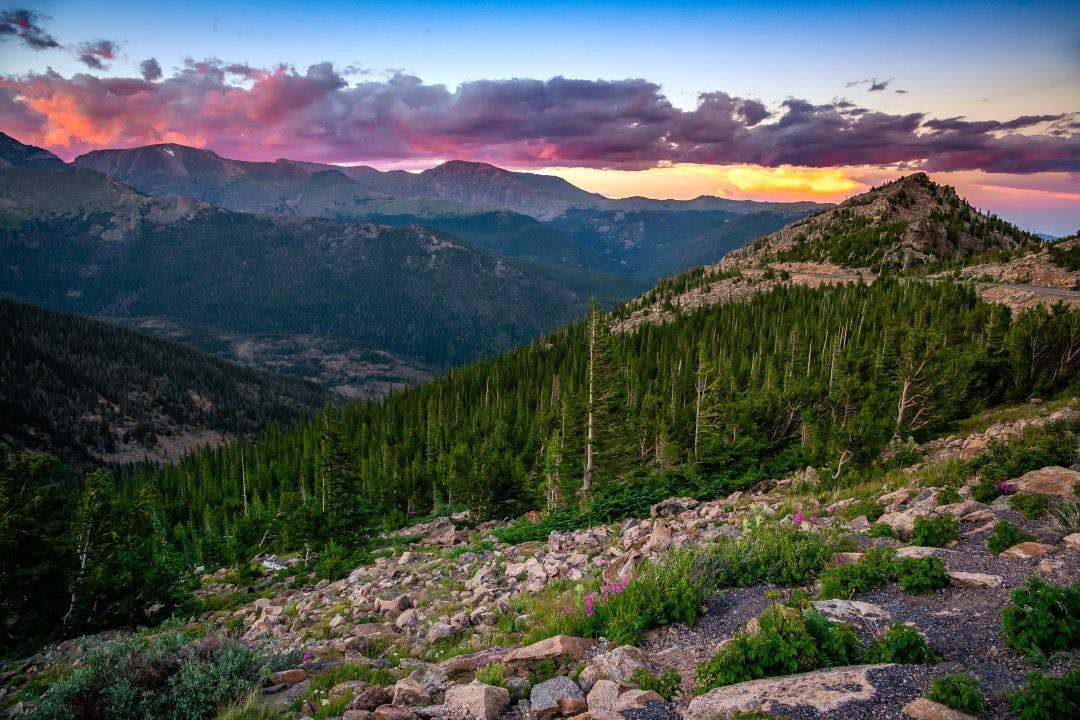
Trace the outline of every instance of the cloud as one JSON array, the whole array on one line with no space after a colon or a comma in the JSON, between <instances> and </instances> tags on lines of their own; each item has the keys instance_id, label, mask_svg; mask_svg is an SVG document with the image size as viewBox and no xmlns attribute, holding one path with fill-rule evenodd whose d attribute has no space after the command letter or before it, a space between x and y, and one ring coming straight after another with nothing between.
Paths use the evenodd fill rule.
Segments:
<instances>
[{"instance_id":1,"label":"cloud","mask_svg":"<svg viewBox=\"0 0 1080 720\"><path fill-rule=\"evenodd\" d=\"M145 81L153 81L161 79L163 73L160 65L156 58L153 57L140 62L140 70L142 77Z\"/></svg>"},{"instance_id":2,"label":"cloud","mask_svg":"<svg viewBox=\"0 0 1080 720\"><path fill-rule=\"evenodd\" d=\"M890 83L892 82L893 78L888 79L880 82L875 78L874 78L870 85L869 90L870 92L883 91L887 88Z\"/></svg>"},{"instance_id":3,"label":"cloud","mask_svg":"<svg viewBox=\"0 0 1080 720\"><path fill-rule=\"evenodd\" d=\"M819 105L791 97L778 107L721 92L701 93L693 110L675 108L657 84L644 80L515 79L469 81L452 90L400 72L385 77L356 76L352 85L329 63L315 64L302 71L285 65L267 69L210 59L186 61L172 76L153 82L147 78L105 78L82 72L67 78L55 72L0 77L0 126L18 128L21 140L44 146L65 157L96 148L175 142L211 148L226 156L247 159L282 157L325 162L423 163L452 157L520 167L647 168L666 163L817 167L857 166L914 167L931 171L980 169L996 173L1080 172L1079 114L1027 116L993 122L930 117L925 113L894 114L869 109L841 100Z\"/></svg>"},{"instance_id":4,"label":"cloud","mask_svg":"<svg viewBox=\"0 0 1080 720\"><path fill-rule=\"evenodd\" d=\"M24 9L13 8L0 12L0 39L13 38L36 50L50 49L59 47L59 42L50 34L44 31L40 25L41 22L49 17Z\"/></svg>"},{"instance_id":5,"label":"cloud","mask_svg":"<svg viewBox=\"0 0 1080 720\"><path fill-rule=\"evenodd\" d=\"M93 69L101 70L108 68L104 61L114 59L118 44L109 40L97 40L92 42L84 42L76 46L74 52L78 60Z\"/></svg>"}]
</instances>

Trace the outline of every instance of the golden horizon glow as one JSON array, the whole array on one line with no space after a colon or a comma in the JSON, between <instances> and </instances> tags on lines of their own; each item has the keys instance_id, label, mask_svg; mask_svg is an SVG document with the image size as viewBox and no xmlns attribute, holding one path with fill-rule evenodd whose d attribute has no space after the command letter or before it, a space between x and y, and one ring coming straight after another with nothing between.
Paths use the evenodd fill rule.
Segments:
<instances>
[{"instance_id":1,"label":"golden horizon glow","mask_svg":"<svg viewBox=\"0 0 1080 720\"><path fill-rule=\"evenodd\" d=\"M817 168L790 166L768 167L747 164L725 165L674 164L639 170L626 170L562 167L531 169L530 172L559 176L577 186L613 198L640 196L655 198L683 200L709 195L734 199L748 199L774 201L795 201L806 200L837 202L855 193L866 189L866 184L853 176L847 167Z\"/></svg>"}]
</instances>

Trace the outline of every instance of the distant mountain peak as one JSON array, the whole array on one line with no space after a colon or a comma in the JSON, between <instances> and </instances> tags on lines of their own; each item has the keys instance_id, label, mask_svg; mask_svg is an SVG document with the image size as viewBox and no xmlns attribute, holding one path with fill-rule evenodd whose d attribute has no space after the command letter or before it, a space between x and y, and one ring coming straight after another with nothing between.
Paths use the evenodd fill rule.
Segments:
<instances>
[{"instance_id":1,"label":"distant mountain peak","mask_svg":"<svg viewBox=\"0 0 1080 720\"><path fill-rule=\"evenodd\" d=\"M42 148L31 145L25 144L0 131L0 168L27 168L32 169L55 170L63 169L66 165L63 160L54 154Z\"/></svg>"}]
</instances>

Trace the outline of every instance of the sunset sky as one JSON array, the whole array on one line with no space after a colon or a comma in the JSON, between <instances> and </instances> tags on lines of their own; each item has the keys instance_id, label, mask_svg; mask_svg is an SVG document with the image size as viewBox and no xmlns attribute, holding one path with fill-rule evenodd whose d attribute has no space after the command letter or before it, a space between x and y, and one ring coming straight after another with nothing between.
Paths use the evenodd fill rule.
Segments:
<instances>
[{"instance_id":1,"label":"sunset sky","mask_svg":"<svg viewBox=\"0 0 1080 720\"><path fill-rule=\"evenodd\" d=\"M174 142L210 148L227 157L268 161L277 157L418 170L454 157L555 174L603 194L687 198L710 193L734 198L838 200L913 169L925 170L975 203L1033 230L1061 235L1080 229L1080 11L1067 2L770 3L767 10L747 3L647 2L465 2L254 2L208 3L31 2L0 7L0 130L69 159L90 149Z\"/></svg>"}]
</instances>

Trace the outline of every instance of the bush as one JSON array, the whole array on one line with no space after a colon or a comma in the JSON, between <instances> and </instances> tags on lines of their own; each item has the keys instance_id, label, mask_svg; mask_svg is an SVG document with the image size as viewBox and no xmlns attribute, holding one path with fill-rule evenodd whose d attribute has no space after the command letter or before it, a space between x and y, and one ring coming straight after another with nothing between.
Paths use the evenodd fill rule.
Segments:
<instances>
[{"instance_id":1,"label":"bush","mask_svg":"<svg viewBox=\"0 0 1080 720\"><path fill-rule=\"evenodd\" d=\"M865 499L855 503L844 507L837 511L836 515L847 522L861 516L865 516L869 522L875 522L884 512L884 507L879 501Z\"/></svg>"},{"instance_id":2,"label":"bush","mask_svg":"<svg viewBox=\"0 0 1080 720\"><path fill-rule=\"evenodd\" d=\"M956 487L950 485L942 488L937 497L937 501L938 505L946 505L959 502L961 498L960 494Z\"/></svg>"},{"instance_id":3,"label":"bush","mask_svg":"<svg viewBox=\"0 0 1080 720\"><path fill-rule=\"evenodd\" d=\"M1043 675L1039 672L1033 672L1028 674L1026 683L1022 690L1009 698L1012 710L1017 720L1044 720L1048 718L1076 718L1080 712L1080 670L1076 670L1059 679Z\"/></svg>"},{"instance_id":4,"label":"bush","mask_svg":"<svg viewBox=\"0 0 1080 720\"><path fill-rule=\"evenodd\" d=\"M259 686L267 675L267 663L237 641L209 636L195 641L177 631L164 631L154 635L142 634L91 646L82 664L51 686L27 717L33 720L75 720L105 718L112 720L194 720L213 717L220 708L242 698Z\"/></svg>"},{"instance_id":5,"label":"bush","mask_svg":"<svg viewBox=\"0 0 1080 720\"><path fill-rule=\"evenodd\" d=\"M636 668L631 677L631 682L643 690L652 690L669 702L673 701L677 693L682 680L681 675L673 668L664 669L658 677L644 668Z\"/></svg>"},{"instance_id":6,"label":"bush","mask_svg":"<svg viewBox=\"0 0 1080 720\"><path fill-rule=\"evenodd\" d=\"M1080 646L1080 582L1067 587L1052 585L1037 577L1028 578L1027 587L1012 591L1012 603L1003 612L1003 624L1007 643L1016 650L1026 653L1040 652L1045 653L1072 649Z\"/></svg>"},{"instance_id":7,"label":"bush","mask_svg":"<svg viewBox=\"0 0 1080 720\"><path fill-rule=\"evenodd\" d=\"M598 595L590 593L584 597L583 606L576 609L576 633L585 637L604 637L619 645L638 645L645 630L678 622L692 625L697 619L704 596L704 578L696 567L696 553L688 551L674 553L665 563L646 563L637 577L620 584L605 585Z\"/></svg>"},{"instance_id":8,"label":"bush","mask_svg":"<svg viewBox=\"0 0 1080 720\"><path fill-rule=\"evenodd\" d=\"M1025 518L1029 520L1034 520L1044 515L1049 510L1050 504L1048 496L1041 494L1018 494L1011 497L1009 501L1010 507L1022 513Z\"/></svg>"},{"instance_id":9,"label":"bush","mask_svg":"<svg viewBox=\"0 0 1080 720\"><path fill-rule=\"evenodd\" d=\"M875 663L890 663L923 664L930 661L931 655L925 639L916 629L898 622L893 622L889 627L884 635L875 642L868 652L868 661Z\"/></svg>"},{"instance_id":10,"label":"bush","mask_svg":"<svg viewBox=\"0 0 1080 720\"><path fill-rule=\"evenodd\" d=\"M895 532L891 526L885 523L876 522L869 528L866 534L868 538L895 538Z\"/></svg>"},{"instance_id":11,"label":"bush","mask_svg":"<svg viewBox=\"0 0 1080 720\"><path fill-rule=\"evenodd\" d=\"M1022 530L1007 520L1001 520L996 525L993 531L988 538L987 543L989 552L996 555L1018 543L1036 540L1034 536Z\"/></svg>"},{"instance_id":12,"label":"bush","mask_svg":"<svg viewBox=\"0 0 1080 720\"><path fill-rule=\"evenodd\" d=\"M850 540L822 532L808 532L777 524L769 524L757 527L734 540L723 540L703 554L698 565L708 588L729 586L748 587L762 582L791 587L811 583L827 565L833 553L855 547Z\"/></svg>"},{"instance_id":13,"label":"bush","mask_svg":"<svg viewBox=\"0 0 1080 720\"><path fill-rule=\"evenodd\" d=\"M901 589L906 593L914 595L928 594L946 586L948 582L945 563L939 558L930 556L925 558L915 559L905 559L898 561L898 572Z\"/></svg>"},{"instance_id":14,"label":"bush","mask_svg":"<svg viewBox=\"0 0 1080 720\"><path fill-rule=\"evenodd\" d=\"M754 679L809 671L822 667L852 664L862 657L861 647L850 626L832 622L811 608L800 611L782 604L774 604L765 610L759 618L757 632L740 632L707 663L700 664L697 669L698 694L714 688Z\"/></svg>"},{"instance_id":15,"label":"bush","mask_svg":"<svg viewBox=\"0 0 1080 720\"><path fill-rule=\"evenodd\" d=\"M928 547L943 547L948 543L956 539L958 535L959 521L951 515L944 514L934 517L915 517L914 526L911 540L913 544Z\"/></svg>"},{"instance_id":16,"label":"bush","mask_svg":"<svg viewBox=\"0 0 1080 720\"><path fill-rule=\"evenodd\" d=\"M502 663L494 663L481 668L477 672L476 679L481 683L498 687L506 687L506 679L508 672L508 667Z\"/></svg>"},{"instance_id":17,"label":"bush","mask_svg":"<svg viewBox=\"0 0 1080 720\"><path fill-rule=\"evenodd\" d=\"M942 704L970 715L981 715L985 710L984 699L979 687L978 679L966 674L951 674L935 679L926 697L931 700Z\"/></svg>"},{"instance_id":18,"label":"bush","mask_svg":"<svg viewBox=\"0 0 1080 720\"><path fill-rule=\"evenodd\" d=\"M821 597L826 598L837 598L850 599L854 594L867 591L885 584L896 578L896 569L894 559L894 551L890 548L873 548L865 552L860 560L854 564L830 566L821 573Z\"/></svg>"}]
</instances>

